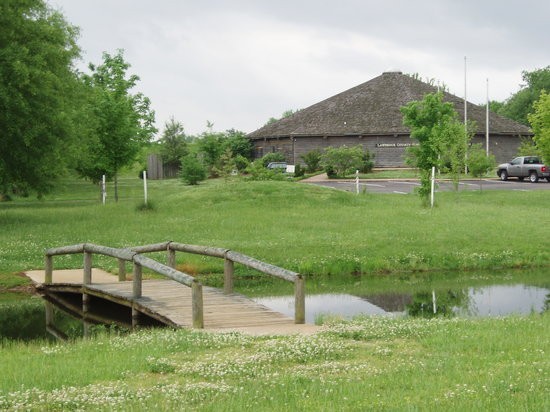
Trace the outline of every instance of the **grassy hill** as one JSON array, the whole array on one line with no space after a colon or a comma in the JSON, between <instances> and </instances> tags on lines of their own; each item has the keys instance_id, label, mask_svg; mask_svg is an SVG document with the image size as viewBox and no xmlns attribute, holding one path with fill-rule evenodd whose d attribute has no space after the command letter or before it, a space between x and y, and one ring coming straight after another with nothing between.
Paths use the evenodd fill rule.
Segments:
<instances>
[{"instance_id":1,"label":"grassy hill","mask_svg":"<svg viewBox=\"0 0 550 412\"><path fill-rule=\"evenodd\" d=\"M120 203L114 203L109 197L106 205L100 204L98 188L84 181L66 180L55 193L44 200L23 199L0 203L0 272L4 278L16 272L43 267L43 252L45 248L86 242L121 247L172 240L180 242L229 248L305 274L375 273L409 270L488 269L504 267L545 266L550 262L550 243L547 233L549 220L546 208L548 192L471 192L438 194L438 206L432 210L422 207L414 195L357 195L305 184L282 182L211 181L199 186L186 186L176 180L149 182L149 198L154 206L154 210L140 211L142 183L139 179L122 179ZM193 272L221 271L221 262L200 257L179 255ZM82 258L69 256L56 259L56 268L80 267ZM116 262L99 259L95 264L115 271Z\"/></svg>"}]
</instances>

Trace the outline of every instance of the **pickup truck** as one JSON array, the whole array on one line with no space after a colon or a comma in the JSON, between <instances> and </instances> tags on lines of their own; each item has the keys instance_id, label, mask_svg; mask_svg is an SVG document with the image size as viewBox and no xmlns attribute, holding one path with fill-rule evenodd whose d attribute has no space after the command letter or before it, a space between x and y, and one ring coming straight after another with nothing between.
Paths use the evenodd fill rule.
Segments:
<instances>
[{"instance_id":1,"label":"pickup truck","mask_svg":"<svg viewBox=\"0 0 550 412\"><path fill-rule=\"evenodd\" d=\"M521 157L517 157L508 163L500 164L497 169L497 174L502 181L506 181L509 177L516 177L521 181L527 177L531 183L536 183L541 178L545 178L550 183L550 167L543 164L537 156L523 156Z\"/></svg>"}]
</instances>

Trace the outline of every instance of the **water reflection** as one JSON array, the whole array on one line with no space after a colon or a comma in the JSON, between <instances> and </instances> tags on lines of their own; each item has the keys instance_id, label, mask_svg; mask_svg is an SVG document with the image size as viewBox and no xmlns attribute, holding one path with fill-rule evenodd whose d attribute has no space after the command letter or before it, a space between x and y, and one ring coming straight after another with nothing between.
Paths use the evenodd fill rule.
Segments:
<instances>
[{"instance_id":1,"label":"water reflection","mask_svg":"<svg viewBox=\"0 0 550 412\"><path fill-rule=\"evenodd\" d=\"M306 323L314 323L316 318L323 315L331 314L349 318L359 314L376 315L406 315L418 317L452 316L471 317L502 316L516 314L542 313L550 308L550 289L544 287L530 286L522 284L514 285L494 285L481 287L452 290L433 290L407 294L386 293L357 296L349 294L330 294L306 295ZM292 317L294 313L294 296L269 297L253 298L256 302Z\"/></svg>"}]
</instances>

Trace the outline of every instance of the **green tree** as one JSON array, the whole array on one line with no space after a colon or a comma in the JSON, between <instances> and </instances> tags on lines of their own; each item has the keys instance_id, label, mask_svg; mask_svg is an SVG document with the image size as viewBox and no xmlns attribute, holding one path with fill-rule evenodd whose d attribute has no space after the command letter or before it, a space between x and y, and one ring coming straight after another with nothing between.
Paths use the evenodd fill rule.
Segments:
<instances>
[{"instance_id":1,"label":"green tree","mask_svg":"<svg viewBox=\"0 0 550 412\"><path fill-rule=\"evenodd\" d=\"M124 59L123 51L119 50L115 55L103 53L103 63L98 66L90 64L91 75L85 76L85 80L91 89L92 97L92 111L96 120L92 138L87 151L78 170L80 174L95 181L102 174L113 177L115 184L115 201L118 201L118 186L117 177L121 168L132 163L143 145L150 141L156 130L154 126L154 113L150 108L150 100L141 93L132 94L131 91L139 80L139 76L126 74L130 66Z\"/></svg>"},{"instance_id":2,"label":"green tree","mask_svg":"<svg viewBox=\"0 0 550 412\"><path fill-rule=\"evenodd\" d=\"M282 113L280 118L270 117L264 126L266 126L276 122L282 119L287 118L298 112L299 112L300 109L295 110L291 109L287 109L289 110L286 110Z\"/></svg>"},{"instance_id":3,"label":"green tree","mask_svg":"<svg viewBox=\"0 0 550 412\"><path fill-rule=\"evenodd\" d=\"M181 159L187 155L189 151L187 145L186 137L182 123L177 121L172 117L165 123L165 127L160 142L160 154L164 163L170 165L175 165L179 167L181 163Z\"/></svg>"},{"instance_id":4,"label":"green tree","mask_svg":"<svg viewBox=\"0 0 550 412\"><path fill-rule=\"evenodd\" d=\"M468 145L474 133L465 130L464 124L455 119L446 123L446 127L442 128L440 132L439 151L440 155L438 167L444 172L450 174L453 184L454 190L458 192L460 177L465 169ZM475 130L475 124L469 122L467 130Z\"/></svg>"},{"instance_id":5,"label":"green tree","mask_svg":"<svg viewBox=\"0 0 550 412\"><path fill-rule=\"evenodd\" d=\"M241 156L249 160L253 159L252 158L254 149L250 139L247 138L244 132L233 129L230 129L225 132L225 139L222 144L224 153L229 148L234 157Z\"/></svg>"},{"instance_id":6,"label":"green tree","mask_svg":"<svg viewBox=\"0 0 550 412\"><path fill-rule=\"evenodd\" d=\"M423 202L428 203L431 185L430 179L432 167L441 168L443 151L455 138L461 138L452 131L458 132L457 117L452 104L448 102L443 102L443 94L439 92L425 95L422 101L414 101L401 108L404 124L411 129L411 138L418 140L419 144L408 149L408 163L419 169L421 185L418 192Z\"/></svg>"},{"instance_id":7,"label":"green tree","mask_svg":"<svg viewBox=\"0 0 550 412\"><path fill-rule=\"evenodd\" d=\"M482 178L495 167L496 163L494 156L492 154L487 157L486 151L480 143L478 143L471 146L468 151L468 165L471 175L479 179L480 185L480 191L482 191Z\"/></svg>"},{"instance_id":8,"label":"green tree","mask_svg":"<svg viewBox=\"0 0 550 412\"><path fill-rule=\"evenodd\" d=\"M354 172L362 167L364 160L363 161L364 151L362 146L348 147L345 145L338 147L328 147L322 157L323 166L327 169L334 171L334 174L339 177L343 177Z\"/></svg>"},{"instance_id":9,"label":"green tree","mask_svg":"<svg viewBox=\"0 0 550 412\"><path fill-rule=\"evenodd\" d=\"M504 116L526 125L529 125L528 115L534 111L534 104L539 98L543 90L550 91L550 65L544 68L535 70L530 72L526 71L522 71L522 78L525 83L520 90L507 99L502 108L499 109L498 113Z\"/></svg>"},{"instance_id":10,"label":"green tree","mask_svg":"<svg viewBox=\"0 0 550 412\"><path fill-rule=\"evenodd\" d=\"M78 95L79 83L72 66L80 52L76 42L78 29L66 22L62 14L52 9L42 0L0 1L0 194L36 192L40 196L51 188L54 180L64 171L71 160L70 155L75 142L74 135L75 119L78 109Z\"/></svg>"},{"instance_id":11,"label":"green tree","mask_svg":"<svg viewBox=\"0 0 550 412\"><path fill-rule=\"evenodd\" d=\"M200 182L206 179L207 175L206 168L197 156L196 154L189 154L182 159L181 177L187 184L192 185L196 185Z\"/></svg>"},{"instance_id":12,"label":"green tree","mask_svg":"<svg viewBox=\"0 0 550 412\"><path fill-rule=\"evenodd\" d=\"M550 94L543 90L540 97L534 104L534 112L528 116L534 133L534 137L533 139L536 145L538 152L542 155L543 159L547 164L550 163Z\"/></svg>"}]
</instances>

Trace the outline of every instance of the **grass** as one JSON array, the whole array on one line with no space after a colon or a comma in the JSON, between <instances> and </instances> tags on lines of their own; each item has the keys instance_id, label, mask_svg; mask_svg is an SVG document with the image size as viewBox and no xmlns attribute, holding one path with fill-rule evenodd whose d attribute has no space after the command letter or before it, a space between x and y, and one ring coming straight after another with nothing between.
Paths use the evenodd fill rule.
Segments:
<instances>
[{"instance_id":1,"label":"grass","mask_svg":"<svg viewBox=\"0 0 550 412\"><path fill-rule=\"evenodd\" d=\"M234 333L214 334L182 330L141 330L131 334L101 333L88 339L66 343L1 341L0 410L202 410L206 411L275 410L452 410L550 410L550 313L525 317L470 319L359 318L349 321L329 320L318 335L310 337L252 337ZM328 290L323 279L342 278L342 289L351 288L357 293L388 288L411 291L431 282L455 282L462 277L476 278L482 285L485 276L510 277L510 269L493 274L495 268L547 267L550 256L547 209L549 192L468 192L439 194L435 210L424 209L415 195L355 195L324 188L288 182L237 182L211 181L196 187L184 186L178 181L149 182L149 196L155 207L145 212L140 210L142 181L129 178L121 180L121 202L100 205L97 187L71 179L65 180L57 191L44 200L18 199L0 205L0 295L10 297L0 314L9 320L13 312L37 311L33 301L11 309L14 292L26 281L18 272L43 267L44 248L87 242L119 247L170 240L229 248L314 277L308 281L308 292ZM178 267L214 283L221 281L222 261L178 254ZM237 291L246 284L260 292L274 288L275 282L246 277L241 268ZM54 257L55 268L82 267L82 256ZM94 257L94 265L116 272L116 261ZM462 271L437 275L431 271L443 269ZM534 271L533 277L539 283L541 276ZM529 241L514 242L518 236Z\"/></svg>"},{"instance_id":2,"label":"grass","mask_svg":"<svg viewBox=\"0 0 550 412\"><path fill-rule=\"evenodd\" d=\"M317 336L253 337L234 333L214 334L180 330L144 330L125 336L104 334L67 344L45 342L29 344L9 342L2 349L2 372L0 379L0 410L199 410L203 411L280 410L443 410L454 411L477 410L547 410L550 406L550 364L547 356L550 349L550 315L546 314L526 317L492 318L475 320L362 318L328 323Z\"/></svg>"},{"instance_id":3,"label":"grass","mask_svg":"<svg viewBox=\"0 0 550 412\"><path fill-rule=\"evenodd\" d=\"M315 186L286 182L211 181L196 187L185 186L176 180L149 182L149 198L155 207L145 213L139 210L141 180L128 178L121 180L121 200L117 205L111 200L104 206L99 203L97 188L82 181L65 180L60 189L43 201L24 199L0 203L0 287L9 288L26 283L25 279L15 275L21 271L42 268L44 248L87 242L120 247L174 240L180 242L229 248L286 268L310 275L339 275L365 273L392 273L404 271L463 270L547 266L550 259L550 241L547 234L548 220L546 207L550 193L545 191L529 192L510 192L506 191L446 193L438 194L437 207L432 210L423 208L415 195L356 195ZM178 264L193 273L222 272L221 260L178 254ZM82 257L74 255L54 258L55 268L82 267ZM116 263L112 258L94 258L94 265L116 272Z\"/></svg>"}]
</instances>

